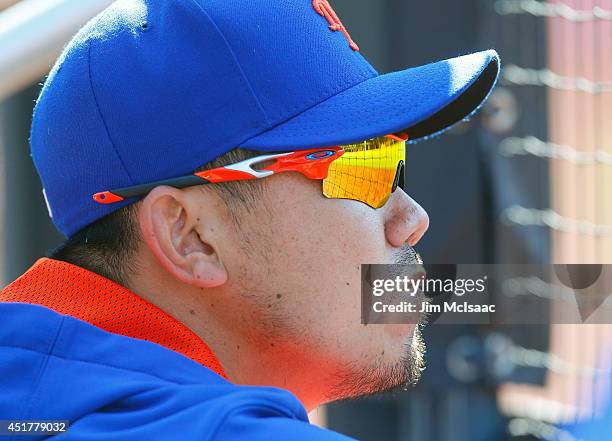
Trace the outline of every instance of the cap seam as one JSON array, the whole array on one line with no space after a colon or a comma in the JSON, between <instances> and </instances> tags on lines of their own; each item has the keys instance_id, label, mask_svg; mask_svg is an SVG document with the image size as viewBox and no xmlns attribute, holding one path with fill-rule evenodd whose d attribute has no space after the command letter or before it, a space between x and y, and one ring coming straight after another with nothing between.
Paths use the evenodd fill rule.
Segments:
<instances>
[{"instance_id":1,"label":"cap seam","mask_svg":"<svg viewBox=\"0 0 612 441\"><path fill-rule=\"evenodd\" d=\"M344 92L348 90L374 78L379 75L375 75L375 76L363 79L363 80L356 83L353 83L342 89L337 91L331 95L327 96L324 100L318 101L296 113L280 121L243 141L239 146L239 147L250 141L252 139L262 135L267 132L271 131L306 112L315 107L322 104L327 101Z\"/></svg>"},{"instance_id":2,"label":"cap seam","mask_svg":"<svg viewBox=\"0 0 612 441\"><path fill-rule=\"evenodd\" d=\"M107 137L119 161L131 184L134 182L121 156L118 151L114 142L110 134L110 131L108 127L100 107L98 101L95 90L93 84L91 69L91 53L92 43L91 39L88 43L87 59L88 71L88 77L90 88L95 106L98 114L104 127Z\"/></svg>"},{"instance_id":3,"label":"cap seam","mask_svg":"<svg viewBox=\"0 0 612 441\"><path fill-rule=\"evenodd\" d=\"M231 55L236 67L240 73L241 80L246 86L256 102L259 109L265 120L266 124L270 125L271 122L249 80L241 66L238 58L228 40L212 17L203 6L194 0L190 0L194 5L204 13L223 40Z\"/></svg>"}]
</instances>

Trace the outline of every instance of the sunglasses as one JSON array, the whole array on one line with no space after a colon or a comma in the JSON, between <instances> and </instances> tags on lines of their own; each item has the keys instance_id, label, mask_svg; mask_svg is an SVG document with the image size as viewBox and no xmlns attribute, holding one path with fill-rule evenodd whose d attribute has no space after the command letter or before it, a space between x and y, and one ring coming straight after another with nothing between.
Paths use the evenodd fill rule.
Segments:
<instances>
[{"instance_id":1,"label":"sunglasses","mask_svg":"<svg viewBox=\"0 0 612 441\"><path fill-rule=\"evenodd\" d=\"M122 201L127 198L145 195L157 186L166 185L177 188L234 181L259 179L283 172L298 172L310 179L322 180L322 191L324 196L328 198L357 200L375 208L380 208L386 203L398 186L403 187L406 142L408 138L404 133L380 137L353 144L332 147L258 156L233 164L188 175L145 184L99 192L93 195L93 199L100 204L110 204Z\"/></svg>"}]
</instances>

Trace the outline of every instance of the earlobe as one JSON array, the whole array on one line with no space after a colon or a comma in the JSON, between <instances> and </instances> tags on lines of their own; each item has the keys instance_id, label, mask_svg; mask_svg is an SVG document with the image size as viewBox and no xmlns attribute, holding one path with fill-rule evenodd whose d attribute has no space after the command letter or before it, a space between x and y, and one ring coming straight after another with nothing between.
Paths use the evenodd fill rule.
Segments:
<instances>
[{"instance_id":1,"label":"earlobe","mask_svg":"<svg viewBox=\"0 0 612 441\"><path fill-rule=\"evenodd\" d=\"M228 275L226 270L220 261L215 262L211 262L204 260L198 260L193 267L193 273L195 277L194 285L203 288L210 288L220 286L227 282Z\"/></svg>"},{"instance_id":2,"label":"earlobe","mask_svg":"<svg viewBox=\"0 0 612 441\"><path fill-rule=\"evenodd\" d=\"M156 188L145 197L139 211L139 223L143 239L151 252L160 264L170 275L184 283L203 288L211 288L225 284L228 276L226 270L213 246L198 234L198 222L200 218L191 212L194 208L190 206L190 201L182 191L171 187L161 186Z\"/></svg>"}]
</instances>

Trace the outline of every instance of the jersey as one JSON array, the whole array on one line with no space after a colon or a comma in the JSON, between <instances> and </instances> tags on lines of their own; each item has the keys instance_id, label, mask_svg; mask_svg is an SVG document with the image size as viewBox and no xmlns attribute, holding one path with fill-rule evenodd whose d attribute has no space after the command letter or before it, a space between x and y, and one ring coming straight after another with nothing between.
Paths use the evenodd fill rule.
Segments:
<instances>
[{"instance_id":1,"label":"jersey","mask_svg":"<svg viewBox=\"0 0 612 441\"><path fill-rule=\"evenodd\" d=\"M0 420L68 420L71 426L61 439L125 441L140 440L303 440L342 441L350 438L310 425L305 409L293 393L279 388L236 385L228 379L220 363L205 342L180 322L126 288L80 267L44 257L19 278L0 292ZM43 439L42 435L28 439Z\"/></svg>"}]
</instances>

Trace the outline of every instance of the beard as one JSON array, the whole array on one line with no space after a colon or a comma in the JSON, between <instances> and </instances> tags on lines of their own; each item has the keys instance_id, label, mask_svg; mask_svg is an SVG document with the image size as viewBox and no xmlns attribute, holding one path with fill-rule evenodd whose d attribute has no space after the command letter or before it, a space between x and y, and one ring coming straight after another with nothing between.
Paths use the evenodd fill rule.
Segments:
<instances>
[{"instance_id":1,"label":"beard","mask_svg":"<svg viewBox=\"0 0 612 441\"><path fill-rule=\"evenodd\" d=\"M394 362L384 362L380 360L376 362L371 366L365 369L355 363L347 365L335 377L335 385L329 392L328 401L334 401L357 398L377 394L404 391L418 382L425 366L424 359L425 347L419 326L415 327L411 340L403 345L401 357Z\"/></svg>"}]
</instances>

